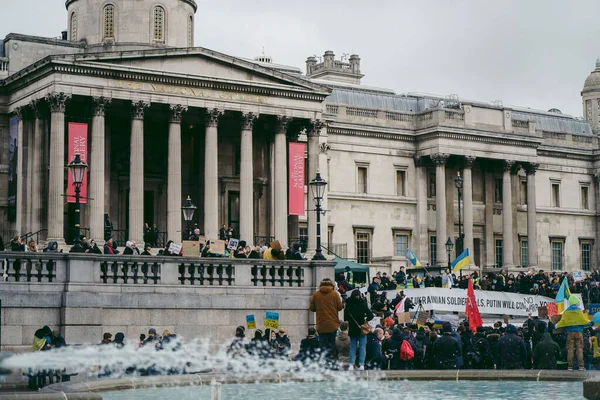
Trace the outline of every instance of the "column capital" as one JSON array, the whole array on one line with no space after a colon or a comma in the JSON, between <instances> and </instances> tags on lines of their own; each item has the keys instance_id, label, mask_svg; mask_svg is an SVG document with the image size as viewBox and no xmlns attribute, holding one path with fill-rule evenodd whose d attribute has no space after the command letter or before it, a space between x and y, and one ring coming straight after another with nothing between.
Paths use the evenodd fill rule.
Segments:
<instances>
[{"instance_id":1,"label":"column capital","mask_svg":"<svg viewBox=\"0 0 600 400\"><path fill-rule=\"evenodd\" d=\"M595 172L593 176L595 181L598 183L600 182L600 172Z\"/></svg>"},{"instance_id":2,"label":"column capital","mask_svg":"<svg viewBox=\"0 0 600 400\"><path fill-rule=\"evenodd\" d=\"M527 176L528 175L535 175L536 172L539 167L540 164L538 163L530 163L524 166Z\"/></svg>"},{"instance_id":3,"label":"column capital","mask_svg":"<svg viewBox=\"0 0 600 400\"><path fill-rule=\"evenodd\" d=\"M145 109L149 107L149 103L141 100L139 101L133 101L132 104L132 118L136 120L142 120L144 119Z\"/></svg>"},{"instance_id":4,"label":"column capital","mask_svg":"<svg viewBox=\"0 0 600 400\"><path fill-rule=\"evenodd\" d=\"M443 153L438 153L434 154L431 154L430 157L433 163L437 165L438 166L444 166L449 158L449 154Z\"/></svg>"},{"instance_id":5,"label":"column capital","mask_svg":"<svg viewBox=\"0 0 600 400\"><path fill-rule=\"evenodd\" d=\"M277 116L276 125L277 123L276 132L279 133L284 133L284 135L287 131L287 128L291 120L289 117L285 116Z\"/></svg>"},{"instance_id":6,"label":"column capital","mask_svg":"<svg viewBox=\"0 0 600 400\"><path fill-rule=\"evenodd\" d=\"M181 123L183 113L187 112L188 108L187 106L183 106L179 104L171 104L169 105L170 113L170 122L173 123Z\"/></svg>"},{"instance_id":7,"label":"column capital","mask_svg":"<svg viewBox=\"0 0 600 400\"><path fill-rule=\"evenodd\" d=\"M36 119L41 120L39 119L43 119L47 111L45 107L45 104L42 99L33 99L30 104Z\"/></svg>"},{"instance_id":8,"label":"column capital","mask_svg":"<svg viewBox=\"0 0 600 400\"><path fill-rule=\"evenodd\" d=\"M16 107L13 112L19 119L19 120L23 120L26 112L26 106L18 106L20 107Z\"/></svg>"},{"instance_id":9,"label":"column capital","mask_svg":"<svg viewBox=\"0 0 600 400\"><path fill-rule=\"evenodd\" d=\"M308 131L308 136L319 136L322 129L325 125L325 123L321 120L319 119L315 119L310 121L310 128Z\"/></svg>"},{"instance_id":10,"label":"column capital","mask_svg":"<svg viewBox=\"0 0 600 400\"><path fill-rule=\"evenodd\" d=\"M475 161L476 161L476 157L472 156L465 156L464 159L464 168L467 169L472 169L473 166Z\"/></svg>"},{"instance_id":11,"label":"column capital","mask_svg":"<svg viewBox=\"0 0 600 400\"><path fill-rule=\"evenodd\" d=\"M207 127L217 127L221 116L223 115L223 110L216 108L212 109L210 109L206 111L207 119Z\"/></svg>"},{"instance_id":12,"label":"column capital","mask_svg":"<svg viewBox=\"0 0 600 400\"><path fill-rule=\"evenodd\" d=\"M105 115L106 110L110 104L112 100L107 98L101 97L92 97L93 105L93 116L104 117Z\"/></svg>"},{"instance_id":13,"label":"column capital","mask_svg":"<svg viewBox=\"0 0 600 400\"><path fill-rule=\"evenodd\" d=\"M515 163L515 161L513 160L504 160L503 163L503 167L504 171L508 171L510 172Z\"/></svg>"},{"instance_id":14,"label":"column capital","mask_svg":"<svg viewBox=\"0 0 600 400\"><path fill-rule=\"evenodd\" d=\"M66 108L66 103L72 98L71 94L67 94L63 92L56 93L52 93L45 96L45 100L49 103L50 109L52 113L64 113Z\"/></svg>"},{"instance_id":15,"label":"column capital","mask_svg":"<svg viewBox=\"0 0 600 400\"><path fill-rule=\"evenodd\" d=\"M242 113L242 130L252 130L254 122L255 122L259 115L253 112L249 112L245 113Z\"/></svg>"},{"instance_id":16,"label":"column capital","mask_svg":"<svg viewBox=\"0 0 600 400\"><path fill-rule=\"evenodd\" d=\"M320 143L320 153L323 154L327 154L331 147L329 143L323 142L325 143Z\"/></svg>"}]
</instances>

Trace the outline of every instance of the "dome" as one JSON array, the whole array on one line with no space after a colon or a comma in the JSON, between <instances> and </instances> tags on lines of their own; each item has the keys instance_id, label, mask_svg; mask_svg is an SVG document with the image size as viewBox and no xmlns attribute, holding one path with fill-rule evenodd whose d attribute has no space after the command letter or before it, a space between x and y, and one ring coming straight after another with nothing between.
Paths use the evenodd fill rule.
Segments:
<instances>
[{"instance_id":1,"label":"dome","mask_svg":"<svg viewBox=\"0 0 600 400\"><path fill-rule=\"evenodd\" d=\"M600 89L600 57L596 62L596 67L586 79L584 84L583 91L585 91L589 89Z\"/></svg>"}]
</instances>

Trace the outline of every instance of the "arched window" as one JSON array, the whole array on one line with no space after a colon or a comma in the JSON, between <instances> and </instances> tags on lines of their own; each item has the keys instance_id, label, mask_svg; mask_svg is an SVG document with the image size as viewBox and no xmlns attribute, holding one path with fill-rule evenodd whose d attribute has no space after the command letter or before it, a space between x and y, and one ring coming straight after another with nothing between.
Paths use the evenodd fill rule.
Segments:
<instances>
[{"instance_id":1,"label":"arched window","mask_svg":"<svg viewBox=\"0 0 600 400\"><path fill-rule=\"evenodd\" d=\"M155 6L153 12L153 40L156 42L163 42L164 44L165 38L164 30L165 26L165 12L164 8L160 6Z\"/></svg>"},{"instance_id":2,"label":"arched window","mask_svg":"<svg viewBox=\"0 0 600 400\"><path fill-rule=\"evenodd\" d=\"M193 47L194 43L194 29L193 16L190 15L188 21L188 33L187 31L188 37L188 47Z\"/></svg>"},{"instance_id":3,"label":"arched window","mask_svg":"<svg viewBox=\"0 0 600 400\"><path fill-rule=\"evenodd\" d=\"M114 40L115 36L115 9L113 4L109 4L104 7L103 12L103 40Z\"/></svg>"},{"instance_id":4,"label":"arched window","mask_svg":"<svg viewBox=\"0 0 600 400\"><path fill-rule=\"evenodd\" d=\"M74 11L71 15L70 22L70 40L72 41L76 41L77 39L77 16L75 12Z\"/></svg>"}]
</instances>

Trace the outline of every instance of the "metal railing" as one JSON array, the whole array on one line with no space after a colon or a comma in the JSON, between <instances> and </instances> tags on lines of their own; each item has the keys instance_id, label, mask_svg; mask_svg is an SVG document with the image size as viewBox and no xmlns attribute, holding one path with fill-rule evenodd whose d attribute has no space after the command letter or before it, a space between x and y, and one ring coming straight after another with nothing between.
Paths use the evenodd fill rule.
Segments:
<instances>
[{"instance_id":1,"label":"metal railing","mask_svg":"<svg viewBox=\"0 0 600 400\"><path fill-rule=\"evenodd\" d=\"M126 243L128 239L128 231L124 229L120 230L114 230L113 228L111 236L113 238L113 242L118 246L125 246Z\"/></svg>"},{"instance_id":2,"label":"metal railing","mask_svg":"<svg viewBox=\"0 0 600 400\"><path fill-rule=\"evenodd\" d=\"M329 242L328 247L322 245L323 249L325 249L328 255L333 255L339 258L346 259L348 259L347 254L348 256L348 252L347 243L330 243Z\"/></svg>"}]
</instances>

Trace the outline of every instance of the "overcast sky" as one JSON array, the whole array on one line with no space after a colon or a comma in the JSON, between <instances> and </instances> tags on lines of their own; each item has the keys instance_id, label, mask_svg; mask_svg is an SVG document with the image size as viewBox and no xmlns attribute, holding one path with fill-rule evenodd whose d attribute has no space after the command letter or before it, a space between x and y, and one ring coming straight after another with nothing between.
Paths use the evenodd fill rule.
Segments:
<instances>
[{"instance_id":1,"label":"overcast sky","mask_svg":"<svg viewBox=\"0 0 600 400\"><path fill-rule=\"evenodd\" d=\"M457 94L462 98L484 101L500 100L506 105L516 105L547 110L555 107L575 116L582 116L580 92L586 77L594 68L595 59L600 55L600 0L509 0L495 1L473 0L344 0L196 0L199 6L196 21L195 44L243 58L261 55L263 46L276 63L294 65L303 68L306 57L312 55L322 56L325 50L333 50L338 60L344 52L360 54L363 84L391 88L398 92L424 92L442 95ZM0 36L13 32L45 36L57 36L68 26L64 0L0 0Z\"/></svg>"}]
</instances>

